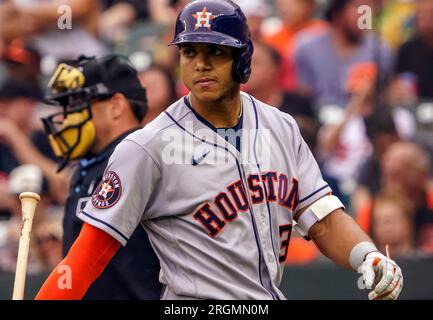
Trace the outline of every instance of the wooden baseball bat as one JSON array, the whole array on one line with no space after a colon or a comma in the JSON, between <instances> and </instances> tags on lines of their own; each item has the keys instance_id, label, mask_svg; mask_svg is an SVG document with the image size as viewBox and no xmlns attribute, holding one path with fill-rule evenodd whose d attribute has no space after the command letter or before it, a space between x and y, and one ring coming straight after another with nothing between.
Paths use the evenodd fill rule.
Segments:
<instances>
[{"instance_id":1,"label":"wooden baseball bat","mask_svg":"<svg viewBox=\"0 0 433 320\"><path fill-rule=\"evenodd\" d=\"M40 197L38 194L31 192L23 192L18 196L21 202L22 216L22 229L19 244L15 277L12 300L23 300L24 296L24 292L26 276L28 258L30 239L30 234L31 232L34 214L38 203L40 201Z\"/></svg>"}]
</instances>

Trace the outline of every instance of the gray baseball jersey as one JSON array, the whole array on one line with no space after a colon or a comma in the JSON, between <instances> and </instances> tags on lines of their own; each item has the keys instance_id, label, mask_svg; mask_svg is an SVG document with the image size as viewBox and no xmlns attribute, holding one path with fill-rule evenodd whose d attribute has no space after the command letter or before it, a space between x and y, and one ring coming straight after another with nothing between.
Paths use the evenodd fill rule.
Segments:
<instances>
[{"instance_id":1,"label":"gray baseball jersey","mask_svg":"<svg viewBox=\"0 0 433 320\"><path fill-rule=\"evenodd\" d=\"M295 212L308 206L332 190L322 178L320 171L293 118L241 92L243 108L241 144L239 149L226 139L192 109L186 97L176 102L146 127L131 134L118 145L109 162L103 179L79 217L86 222L105 231L125 245L133 231L140 224L145 228L161 264L160 280L166 287L162 299L198 298L203 299L285 299L278 287L281 280Z\"/></svg>"}]
</instances>

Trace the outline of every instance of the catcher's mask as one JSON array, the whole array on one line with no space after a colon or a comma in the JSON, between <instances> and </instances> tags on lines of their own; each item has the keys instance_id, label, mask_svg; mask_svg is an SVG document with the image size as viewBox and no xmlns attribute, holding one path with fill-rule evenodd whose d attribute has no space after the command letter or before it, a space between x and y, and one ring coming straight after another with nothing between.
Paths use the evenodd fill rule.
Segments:
<instances>
[{"instance_id":1,"label":"catcher's mask","mask_svg":"<svg viewBox=\"0 0 433 320\"><path fill-rule=\"evenodd\" d=\"M59 105L64 109L59 112L42 119L45 130L48 135L51 147L56 156L60 158L59 171L65 167L68 161L78 159L84 156L90 148L94 141L95 137L95 128L92 122L91 101L95 95L90 88L84 87L85 81L85 77L79 67L75 67L64 64L60 64L50 81L48 85L53 95L47 98L47 103Z\"/></svg>"},{"instance_id":2,"label":"catcher's mask","mask_svg":"<svg viewBox=\"0 0 433 320\"><path fill-rule=\"evenodd\" d=\"M45 101L50 104L60 106L63 110L42 119L45 130L49 137L50 144L56 156L61 159L58 170L62 170L70 160L82 159L88 152L95 141L95 127L92 121L92 114L91 103L111 98L116 92L120 92L137 106L133 111L137 119L141 121L147 111L146 94L145 90L139 83L135 70L126 58L118 55L111 55L98 59L85 57L81 57L76 61L60 64L48 84L50 92Z\"/></svg>"}]
</instances>

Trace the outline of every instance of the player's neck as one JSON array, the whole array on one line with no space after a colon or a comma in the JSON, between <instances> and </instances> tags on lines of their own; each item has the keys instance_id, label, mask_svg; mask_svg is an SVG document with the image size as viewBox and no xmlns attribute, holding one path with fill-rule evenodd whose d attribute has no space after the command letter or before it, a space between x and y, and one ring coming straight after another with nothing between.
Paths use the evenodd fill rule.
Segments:
<instances>
[{"instance_id":1,"label":"player's neck","mask_svg":"<svg viewBox=\"0 0 433 320\"><path fill-rule=\"evenodd\" d=\"M192 107L198 114L204 118L209 122L216 128L227 128L232 127L238 124L239 120L239 116L241 112L241 99L239 90L230 95L226 96L220 100L208 102L198 100L194 95L190 94L188 97Z\"/></svg>"}]
</instances>

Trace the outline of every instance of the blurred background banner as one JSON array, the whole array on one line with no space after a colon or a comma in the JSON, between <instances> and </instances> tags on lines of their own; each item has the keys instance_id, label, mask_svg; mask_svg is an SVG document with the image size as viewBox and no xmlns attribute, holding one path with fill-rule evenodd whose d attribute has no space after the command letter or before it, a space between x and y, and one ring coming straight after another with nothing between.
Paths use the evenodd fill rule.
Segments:
<instances>
[{"instance_id":1,"label":"blurred background banner","mask_svg":"<svg viewBox=\"0 0 433 320\"><path fill-rule=\"evenodd\" d=\"M235 0L247 16L255 48L251 78L241 89L295 117L305 140L318 161L326 181L345 204L348 212L374 240L381 251L389 243L393 257L401 262L406 284L400 297L410 299L433 299L432 277L433 235L433 0ZM68 220L64 218L65 206L70 195L81 191L70 188L74 169L88 166L77 160L70 161L64 170L57 172L58 160L50 147L50 142L40 119L56 112L58 107L45 104L44 98L48 92L48 82L59 64L83 57L102 57L113 53L125 55L137 70L140 83L147 91L147 111L139 126L149 123L170 105L188 92L178 79L178 48L167 46L173 35L176 16L188 0L0 0L0 298L9 298L11 273L15 268L21 217L17 195L23 191L33 191L43 195L35 216L28 271L29 295L35 292L46 275L62 258ZM357 275L330 265L313 244L293 233L288 247L287 270L281 286L288 299L363 299L366 295L356 288ZM86 175L84 168L74 182L74 189Z\"/></svg>"}]
</instances>

